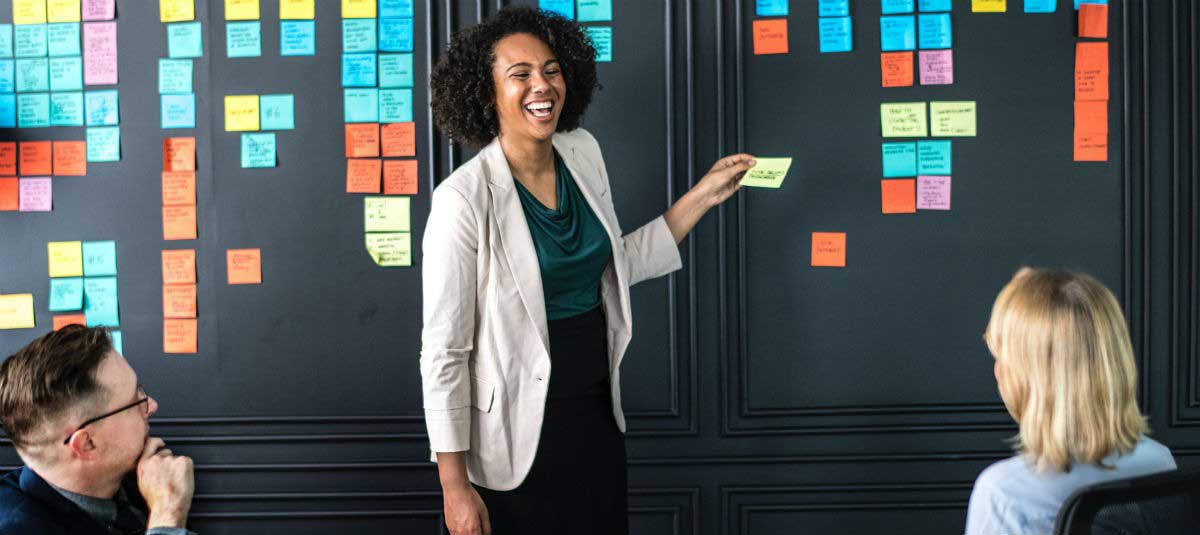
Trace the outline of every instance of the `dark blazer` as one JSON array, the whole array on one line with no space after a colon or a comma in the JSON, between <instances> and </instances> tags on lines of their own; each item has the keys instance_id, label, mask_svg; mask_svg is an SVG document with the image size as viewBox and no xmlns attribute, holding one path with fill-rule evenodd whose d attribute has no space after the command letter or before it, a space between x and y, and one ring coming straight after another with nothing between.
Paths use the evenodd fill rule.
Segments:
<instances>
[{"instance_id":1,"label":"dark blazer","mask_svg":"<svg viewBox=\"0 0 1200 535\"><path fill-rule=\"evenodd\" d=\"M110 535L108 529L58 492L31 469L24 467L10 472L0 479L0 535ZM135 487L131 490L127 486L134 481L131 477L125 481L127 495L135 506L145 510L145 505Z\"/></svg>"}]
</instances>

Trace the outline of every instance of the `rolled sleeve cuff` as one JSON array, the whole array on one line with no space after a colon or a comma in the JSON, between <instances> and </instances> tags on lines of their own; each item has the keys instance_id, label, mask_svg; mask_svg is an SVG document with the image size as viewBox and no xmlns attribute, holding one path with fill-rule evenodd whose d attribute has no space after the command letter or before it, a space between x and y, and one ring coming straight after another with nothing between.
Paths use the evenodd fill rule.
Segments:
<instances>
[{"instance_id":1,"label":"rolled sleeve cuff","mask_svg":"<svg viewBox=\"0 0 1200 535\"><path fill-rule=\"evenodd\" d=\"M425 410L425 418L432 453L469 451L470 447L470 407L443 410Z\"/></svg>"}]
</instances>

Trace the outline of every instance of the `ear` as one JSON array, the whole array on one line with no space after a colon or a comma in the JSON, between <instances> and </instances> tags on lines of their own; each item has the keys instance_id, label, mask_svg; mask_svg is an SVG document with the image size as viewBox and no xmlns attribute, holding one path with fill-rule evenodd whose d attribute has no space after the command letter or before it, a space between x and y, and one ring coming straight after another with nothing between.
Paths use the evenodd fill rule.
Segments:
<instances>
[{"instance_id":1,"label":"ear","mask_svg":"<svg viewBox=\"0 0 1200 535\"><path fill-rule=\"evenodd\" d=\"M87 429L82 429L74 433L70 438L68 442L68 446L71 450L72 456L80 459L89 460L95 458L96 447L93 438Z\"/></svg>"}]
</instances>

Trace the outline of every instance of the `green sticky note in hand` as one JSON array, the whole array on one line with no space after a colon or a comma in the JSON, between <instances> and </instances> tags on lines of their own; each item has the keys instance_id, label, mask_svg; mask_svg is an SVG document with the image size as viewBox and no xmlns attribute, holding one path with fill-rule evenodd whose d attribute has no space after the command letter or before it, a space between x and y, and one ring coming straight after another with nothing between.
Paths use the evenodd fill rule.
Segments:
<instances>
[{"instance_id":1,"label":"green sticky note in hand","mask_svg":"<svg viewBox=\"0 0 1200 535\"><path fill-rule=\"evenodd\" d=\"M755 158L757 164L747 171L741 182L744 187L780 188L792 163L792 158Z\"/></svg>"}]
</instances>

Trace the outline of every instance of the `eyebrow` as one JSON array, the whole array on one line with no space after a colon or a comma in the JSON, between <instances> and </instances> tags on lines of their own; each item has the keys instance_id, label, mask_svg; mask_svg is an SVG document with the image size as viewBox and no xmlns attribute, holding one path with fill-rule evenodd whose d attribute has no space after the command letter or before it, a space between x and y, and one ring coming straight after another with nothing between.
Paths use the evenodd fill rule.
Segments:
<instances>
[{"instance_id":1,"label":"eyebrow","mask_svg":"<svg viewBox=\"0 0 1200 535\"><path fill-rule=\"evenodd\" d=\"M505 72L511 71L513 68L520 67L532 67L532 64L528 62L521 62L509 66ZM546 61L543 66L548 66L553 63L560 63L555 57L551 59Z\"/></svg>"}]
</instances>

